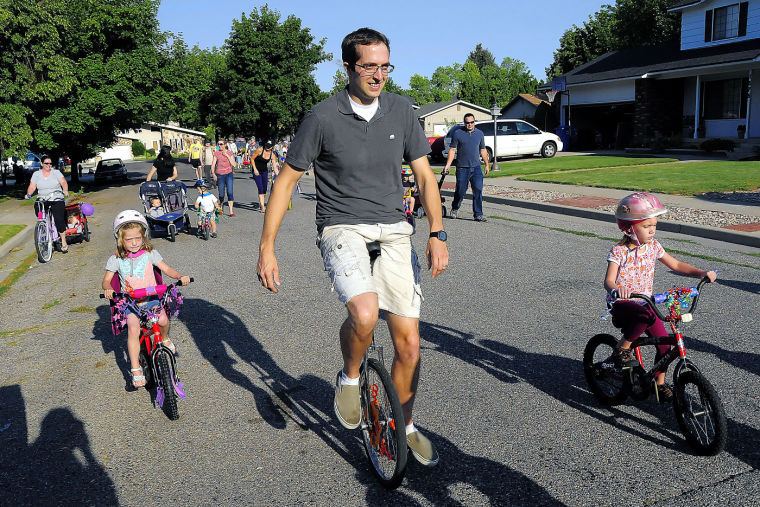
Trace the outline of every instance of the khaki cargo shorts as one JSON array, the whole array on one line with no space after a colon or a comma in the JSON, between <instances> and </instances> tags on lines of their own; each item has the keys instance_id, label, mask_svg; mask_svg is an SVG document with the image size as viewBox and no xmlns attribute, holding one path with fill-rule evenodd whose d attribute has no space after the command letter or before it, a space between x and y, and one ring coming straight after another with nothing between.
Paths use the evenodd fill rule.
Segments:
<instances>
[{"instance_id":1,"label":"khaki cargo shorts","mask_svg":"<svg viewBox=\"0 0 760 507\"><path fill-rule=\"evenodd\" d=\"M404 317L419 318L422 295L420 285L420 265L411 241L413 227L405 221L392 224L379 224L339 225L325 227L318 240L325 268L332 282L331 289L338 293L341 302L346 303L356 296L368 292L373 292L377 294L380 309ZM367 244L378 241L382 252L371 268Z\"/></svg>"}]
</instances>

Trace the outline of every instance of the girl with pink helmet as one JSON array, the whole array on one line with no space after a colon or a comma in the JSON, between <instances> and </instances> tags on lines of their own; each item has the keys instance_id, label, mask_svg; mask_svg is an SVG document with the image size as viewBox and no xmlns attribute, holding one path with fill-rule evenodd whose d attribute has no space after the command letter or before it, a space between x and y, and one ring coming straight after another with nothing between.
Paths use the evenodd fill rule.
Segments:
<instances>
[{"instance_id":1,"label":"girl with pink helmet","mask_svg":"<svg viewBox=\"0 0 760 507\"><path fill-rule=\"evenodd\" d=\"M147 236L148 224L144 216L136 210L124 210L115 217L113 224L113 231L118 251L107 260L105 275L102 282L103 293L109 300L113 299L114 291L111 280L118 274L121 291L126 292L158 285L154 274L154 266L167 276L180 280L184 286L190 282L190 277L182 275L167 264L152 244ZM125 310L128 334L127 339L127 347L131 368L133 388L145 387L146 379L139 362L139 342L140 324L139 317L131 309ZM165 311L161 309L158 322L162 336L166 337L163 342L172 352L176 352L176 346L168 339L169 321ZM157 296L150 296L137 303L143 311L160 306L160 302Z\"/></svg>"},{"instance_id":2,"label":"girl with pink helmet","mask_svg":"<svg viewBox=\"0 0 760 507\"><path fill-rule=\"evenodd\" d=\"M715 271L704 271L676 259L665 251L655 237L658 217L668 212L655 195L645 192L638 192L625 197L619 202L615 215L618 226L625 236L610 251L607 257L608 264L604 284L607 291L614 325L622 329L623 335L615 351L615 360L621 368L630 367L638 363L631 349L631 344L643 334L658 337L668 334L663 324L648 305L640 300L630 298L631 293L639 293L651 296L653 292L653 281L656 261L660 261L671 270L684 275L702 278L706 276L713 282L716 278ZM656 378L660 401L669 401L673 397L672 389L665 382L666 372L659 372ZM655 363L670 349L669 345L659 345ZM617 300L609 293L617 290Z\"/></svg>"}]
</instances>

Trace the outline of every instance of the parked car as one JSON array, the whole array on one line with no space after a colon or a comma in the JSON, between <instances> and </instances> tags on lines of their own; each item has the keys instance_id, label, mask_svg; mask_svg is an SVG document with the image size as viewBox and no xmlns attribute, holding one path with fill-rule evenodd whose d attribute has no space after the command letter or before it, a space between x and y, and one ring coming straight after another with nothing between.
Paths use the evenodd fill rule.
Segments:
<instances>
[{"instance_id":1,"label":"parked car","mask_svg":"<svg viewBox=\"0 0 760 507\"><path fill-rule=\"evenodd\" d=\"M32 176L30 175L41 168L41 157L38 155L30 151L28 151L25 158L24 165L24 171L28 178Z\"/></svg>"},{"instance_id":2,"label":"parked car","mask_svg":"<svg viewBox=\"0 0 760 507\"><path fill-rule=\"evenodd\" d=\"M498 134L497 157L525 156L538 154L545 158L550 158L563 149L563 143L557 135L542 131L525 121L516 119L499 119L497 123ZM487 120L476 122L475 127L483 132L486 148L490 161L493 161L494 131L494 121ZM444 139L444 148L441 156L447 158L450 147L452 134L457 130L464 128L464 124L457 124L450 128Z\"/></svg>"},{"instance_id":3,"label":"parked car","mask_svg":"<svg viewBox=\"0 0 760 507\"><path fill-rule=\"evenodd\" d=\"M123 161L118 158L113 158L111 159L103 159L98 162L95 170L94 179L95 184L102 183L108 181L117 181L128 182L127 169Z\"/></svg>"}]
</instances>

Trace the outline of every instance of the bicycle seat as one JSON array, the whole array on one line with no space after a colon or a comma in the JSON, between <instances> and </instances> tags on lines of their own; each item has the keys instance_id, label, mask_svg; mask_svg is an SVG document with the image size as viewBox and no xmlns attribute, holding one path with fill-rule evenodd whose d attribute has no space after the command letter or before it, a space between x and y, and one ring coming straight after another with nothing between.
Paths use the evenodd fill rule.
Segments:
<instances>
[{"instance_id":1,"label":"bicycle seat","mask_svg":"<svg viewBox=\"0 0 760 507\"><path fill-rule=\"evenodd\" d=\"M373 264L375 260L379 257L381 253L381 249L379 241L374 241L366 244L369 255L370 260L370 264Z\"/></svg>"}]
</instances>

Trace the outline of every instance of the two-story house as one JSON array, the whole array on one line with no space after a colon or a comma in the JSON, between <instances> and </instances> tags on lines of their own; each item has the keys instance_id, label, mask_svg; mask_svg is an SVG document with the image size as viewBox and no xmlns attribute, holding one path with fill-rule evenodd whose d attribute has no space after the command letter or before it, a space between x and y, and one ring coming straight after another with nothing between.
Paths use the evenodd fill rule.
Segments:
<instances>
[{"instance_id":1,"label":"two-story house","mask_svg":"<svg viewBox=\"0 0 760 507\"><path fill-rule=\"evenodd\" d=\"M684 0L672 4L668 11L681 14L681 40L671 44L610 52L554 80L552 88L561 91L561 124L572 127L586 139L601 139L603 145L621 147L643 143L659 134L663 136L744 138L760 137L760 93L753 100L752 83L760 90L760 0L738 2L729 0Z\"/></svg>"}]
</instances>

